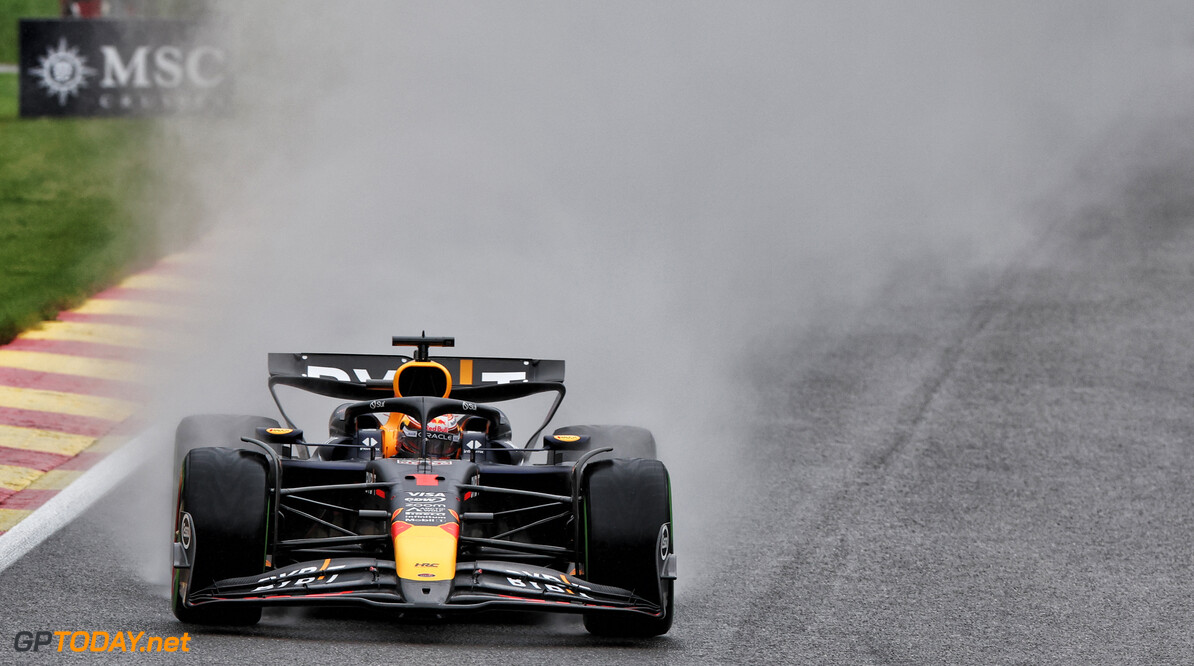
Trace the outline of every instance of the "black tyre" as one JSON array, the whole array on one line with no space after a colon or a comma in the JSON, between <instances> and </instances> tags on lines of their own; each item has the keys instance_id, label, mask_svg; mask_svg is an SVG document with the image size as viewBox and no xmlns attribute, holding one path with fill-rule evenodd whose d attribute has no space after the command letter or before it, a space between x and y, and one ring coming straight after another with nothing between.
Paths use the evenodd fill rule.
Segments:
<instances>
[{"instance_id":1,"label":"black tyre","mask_svg":"<svg viewBox=\"0 0 1194 666\"><path fill-rule=\"evenodd\" d=\"M189 608L182 603L191 592L201 589L218 580L253 575L264 571L267 545L269 502L267 491L267 462L263 453L226 448L197 448L187 454L181 467L174 542L181 545L190 564L190 568L175 568L172 589L172 609L178 619L188 623L230 625L252 625L260 619L261 609L235 604L212 603Z\"/></svg>"},{"instance_id":2,"label":"black tyre","mask_svg":"<svg viewBox=\"0 0 1194 666\"><path fill-rule=\"evenodd\" d=\"M596 635L626 637L646 637L664 634L670 629L673 618L673 580L662 578L666 557L672 553L670 483L667 470L660 461L645 459L615 459L594 462L586 468L582 490L584 519L584 578L591 582L624 588L665 608L664 616L656 618L625 612L592 612L584 615L586 630Z\"/></svg>"},{"instance_id":3,"label":"black tyre","mask_svg":"<svg viewBox=\"0 0 1194 666\"><path fill-rule=\"evenodd\" d=\"M239 441L242 436L255 436L257 427L275 428L280 426L278 421L267 417L243 415L201 414L183 418L176 429L175 442L174 469L177 470L186 454L193 449L203 447L256 448Z\"/></svg>"},{"instance_id":4,"label":"black tyre","mask_svg":"<svg viewBox=\"0 0 1194 666\"><path fill-rule=\"evenodd\" d=\"M598 458L638 458L657 459L655 439L650 431L640 427L621 425L576 425L556 429L553 434L570 434L590 437L589 450L610 447L614 449L612 453L603 454ZM575 459L576 455L568 457Z\"/></svg>"}]
</instances>

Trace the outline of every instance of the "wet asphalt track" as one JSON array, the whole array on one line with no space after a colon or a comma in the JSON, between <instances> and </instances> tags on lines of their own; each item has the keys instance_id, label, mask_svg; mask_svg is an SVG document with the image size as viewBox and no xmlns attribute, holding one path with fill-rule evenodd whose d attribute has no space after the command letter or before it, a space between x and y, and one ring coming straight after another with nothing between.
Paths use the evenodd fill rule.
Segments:
<instances>
[{"instance_id":1,"label":"wet asphalt track","mask_svg":"<svg viewBox=\"0 0 1194 666\"><path fill-rule=\"evenodd\" d=\"M678 534L682 577L675 628L667 637L639 642L589 638L575 618L492 617L462 624L409 624L362 614L268 613L260 627L241 632L190 628L192 653L160 656L184 663L626 663L630 662L881 663L1169 663L1194 661L1191 594L1194 569L1194 418L1194 171L1179 162L1141 170L1124 190L1049 225L1011 267L949 286L922 272L900 278L883 299L846 328L794 340L783 362L757 374L760 384L778 388L760 395L756 437L736 463L760 479L751 486L722 482L715 465L676 480L688 493L716 497L701 515L684 514L699 539ZM0 664L32 659L11 649L17 630L144 630L150 634L181 635L169 611L162 568L168 536L141 527L162 520L164 484L130 482L0 575ZM41 654L43 661L95 660L97 655Z\"/></svg>"}]
</instances>

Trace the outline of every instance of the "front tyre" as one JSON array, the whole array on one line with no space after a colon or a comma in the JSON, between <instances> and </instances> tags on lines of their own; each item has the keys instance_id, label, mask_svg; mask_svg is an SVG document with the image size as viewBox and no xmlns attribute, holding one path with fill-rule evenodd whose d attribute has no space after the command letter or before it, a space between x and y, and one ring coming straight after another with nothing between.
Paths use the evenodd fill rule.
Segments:
<instances>
[{"instance_id":1,"label":"front tyre","mask_svg":"<svg viewBox=\"0 0 1194 666\"><path fill-rule=\"evenodd\" d=\"M183 604L192 592L206 587L219 580L264 572L267 543L269 505L266 460L262 454L251 451L222 448L198 448L187 453L181 466L174 542L180 545L190 566L174 568L171 608L178 619L186 623L250 626L260 620L261 608L213 602L193 607Z\"/></svg>"},{"instance_id":2,"label":"front tyre","mask_svg":"<svg viewBox=\"0 0 1194 666\"><path fill-rule=\"evenodd\" d=\"M182 460L189 451L203 447L226 447L252 450L256 447L240 442L242 436L256 437L257 427L275 428L279 426L278 420L260 416L215 414L190 415L181 420L176 430L175 441L174 470L178 470Z\"/></svg>"},{"instance_id":3,"label":"front tyre","mask_svg":"<svg viewBox=\"0 0 1194 666\"><path fill-rule=\"evenodd\" d=\"M664 613L657 618L634 613L593 611L584 615L585 628L594 635L623 637L647 637L661 635L669 631L674 616L673 579L664 577L666 564L674 549L670 495L670 482L667 470L661 461L642 459L597 460L586 468L582 494L585 523L584 576L588 581L627 589L661 607Z\"/></svg>"}]
</instances>

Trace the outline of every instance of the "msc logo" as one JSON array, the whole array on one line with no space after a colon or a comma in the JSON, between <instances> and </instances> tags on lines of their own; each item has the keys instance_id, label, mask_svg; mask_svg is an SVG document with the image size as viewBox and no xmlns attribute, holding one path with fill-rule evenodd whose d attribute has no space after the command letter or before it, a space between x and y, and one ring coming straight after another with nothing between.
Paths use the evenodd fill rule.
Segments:
<instances>
[{"instance_id":1,"label":"msc logo","mask_svg":"<svg viewBox=\"0 0 1194 666\"><path fill-rule=\"evenodd\" d=\"M68 97L78 95L78 90L88 86L87 79L98 72L87 65L88 58L80 55L78 47L70 47L64 37L59 42L57 48L49 47L45 56L38 58L39 66L28 70L29 74L38 79L38 85L46 90L48 96L52 97L56 95L60 106L65 106Z\"/></svg>"},{"instance_id":2,"label":"msc logo","mask_svg":"<svg viewBox=\"0 0 1194 666\"><path fill-rule=\"evenodd\" d=\"M149 46L138 46L125 60L115 45L104 45L99 48L103 56L104 74L100 84L100 88L122 88L129 87L145 89L150 87L177 88L185 83L197 88L211 88L220 84L224 79L225 52L212 46L200 46L186 51L176 46L161 46L151 51Z\"/></svg>"},{"instance_id":3,"label":"msc logo","mask_svg":"<svg viewBox=\"0 0 1194 666\"><path fill-rule=\"evenodd\" d=\"M200 46L185 50L179 46L167 45L154 48L144 45L136 47L124 55L117 45L106 44L99 47L102 60L102 75L98 88L146 90L153 88L174 89L186 86L195 89L208 89L216 87L225 80L225 51L212 46ZM80 89L90 87L90 79L101 73L89 65L89 57L80 54L80 49L69 44L65 38L61 38L56 47L47 48L46 55L38 57L38 66L28 70L28 74L36 79L38 86L44 88L50 97L56 96L60 106L65 106L69 97L77 97Z\"/></svg>"}]
</instances>

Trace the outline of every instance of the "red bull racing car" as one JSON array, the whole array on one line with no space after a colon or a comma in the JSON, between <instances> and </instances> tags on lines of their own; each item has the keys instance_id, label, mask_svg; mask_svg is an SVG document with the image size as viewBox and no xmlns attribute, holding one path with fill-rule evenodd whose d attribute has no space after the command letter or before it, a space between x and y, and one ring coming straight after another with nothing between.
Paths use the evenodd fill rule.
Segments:
<instances>
[{"instance_id":1,"label":"red bull racing car","mask_svg":"<svg viewBox=\"0 0 1194 666\"><path fill-rule=\"evenodd\" d=\"M453 339L421 337L393 337L393 345L415 347L414 355L269 354L269 387L286 425L264 417L208 415L187 417L179 424L176 441L179 474L173 552L172 611L187 623L248 625L259 621L263 607L293 605L358 605L391 608L403 615L444 616L472 611L515 609L580 613L590 633L613 636L653 636L668 632L673 619L673 585L676 574L669 478L649 431L628 426L576 426L560 428L539 440L565 395L563 361L505 358L431 357L428 348L453 346ZM348 401L332 411L327 442L308 442L277 401L279 385ZM493 404L538 394L555 394L545 421L523 446L515 446L508 416Z\"/></svg>"}]
</instances>

